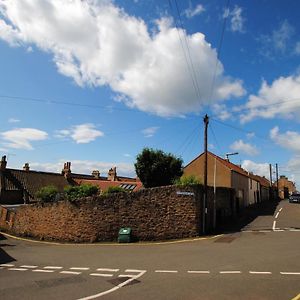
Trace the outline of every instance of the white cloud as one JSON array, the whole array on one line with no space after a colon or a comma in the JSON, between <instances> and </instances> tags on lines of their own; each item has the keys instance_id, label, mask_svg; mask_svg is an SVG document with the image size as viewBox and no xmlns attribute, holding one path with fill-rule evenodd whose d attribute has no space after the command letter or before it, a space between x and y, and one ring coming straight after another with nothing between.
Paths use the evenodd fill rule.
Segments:
<instances>
[{"instance_id":1,"label":"white cloud","mask_svg":"<svg viewBox=\"0 0 300 300\"><path fill-rule=\"evenodd\" d=\"M250 160L244 160L242 163L242 168L243 168L249 172L251 172L260 176L264 176L269 179L269 164L267 163L257 163Z\"/></svg>"},{"instance_id":2,"label":"white cloud","mask_svg":"<svg viewBox=\"0 0 300 300\"><path fill-rule=\"evenodd\" d=\"M242 139L235 141L230 147L232 150L241 152L246 154L252 156L258 155L259 153L258 149L254 146L248 143L245 143Z\"/></svg>"},{"instance_id":3,"label":"white cloud","mask_svg":"<svg viewBox=\"0 0 300 300\"><path fill-rule=\"evenodd\" d=\"M296 55L300 55L300 42L297 42L295 46L295 50L294 51Z\"/></svg>"},{"instance_id":4,"label":"white cloud","mask_svg":"<svg viewBox=\"0 0 300 300\"><path fill-rule=\"evenodd\" d=\"M56 137L61 138L71 137L77 144L86 143L92 142L92 141L96 140L97 137L101 137L105 135L102 131L95 129L95 125L90 123L86 123L86 124L75 125L69 129L65 129L57 131Z\"/></svg>"},{"instance_id":5,"label":"white cloud","mask_svg":"<svg viewBox=\"0 0 300 300\"><path fill-rule=\"evenodd\" d=\"M226 105L224 104L218 104L218 103L213 105L212 109L214 113L215 114L216 114L219 119L224 121L232 117L232 115L227 109Z\"/></svg>"},{"instance_id":6,"label":"white cloud","mask_svg":"<svg viewBox=\"0 0 300 300\"><path fill-rule=\"evenodd\" d=\"M11 118L7 121L10 123L16 123L20 122L20 120L15 118Z\"/></svg>"},{"instance_id":7,"label":"white cloud","mask_svg":"<svg viewBox=\"0 0 300 300\"><path fill-rule=\"evenodd\" d=\"M30 169L51 172L56 172L60 173L63 168L64 162L71 161L71 170L73 173L86 174L91 174L93 170L99 170L102 176L107 176L108 170L116 165L117 169L117 174L121 176L129 176L136 177L135 170L133 164L126 163L122 162L117 163L115 162L107 162L87 160L77 160L61 159L56 162L41 163L35 162L30 162Z\"/></svg>"},{"instance_id":8,"label":"white cloud","mask_svg":"<svg viewBox=\"0 0 300 300\"><path fill-rule=\"evenodd\" d=\"M203 105L208 104L217 56L216 50L205 40L205 36L201 33L187 34L183 29L179 29L180 35L185 37L189 44L190 54L194 64L200 93L200 98L195 92L177 31L169 19L163 18L156 21L156 30L151 32L147 25L142 19L128 15L124 10L116 6L113 1L105 0L94 1L34 0L0 2L0 10L7 21L1 20L0 25L0 37L11 45L28 47L34 46L53 55L53 59L60 73L70 77L80 86L109 86L115 93L120 94L123 102L130 107L164 116L173 116L199 111ZM236 80L224 75L223 65L219 61L216 73L215 91L213 102L239 97L245 94L241 80Z\"/></svg>"},{"instance_id":9,"label":"white cloud","mask_svg":"<svg viewBox=\"0 0 300 300\"><path fill-rule=\"evenodd\" d=\"M296 182L296 186L299 191L300 189L300 172L299 174L300 166L300 155L297 155L293 157L288 161L287 168L288 172L290 175L289 174L289 179L294 181ZM282 173L284 173L283 171Z\"/></svg>"},{"instance_id":10,"label":"white cloud","mask_svg":"<svg viewBox=\"0 0 300 300\"><path fill-rule=\"evenodd\" d=\"M257 95L250 95L247 103L244 108L249 112L241 114L241 122L247 122L255 118L259 117L268 119L278 117L293 119L291 118L299 119L300 113L300 75L296 76L280 77L274 81L269 85L264 79L260 89Z\"/></svg>"},{"instance_id":11,"label":"white cloud","mask_svg":"<svg viewBox=\"0 0 300 300\"><path fill-rule=\"evenodd\" d=\"M150 127L148 128L147 128L143 130L142 129L142 133L146 138L153 137L155 133L156 133L159 128L160 127Z\"/></svg>"},{"instance_id":12,"label":"white cloud","mask_svg":"<svg viewBox=\"0 0 300 300\"><path fill-rule=\"evenodd\" d=\"M248 135L246 135L248 139L250 139L254 137L255 137L255 133L253 132L249 133L246 134Z\"/></svg>"},{"instance_id":13,"label":"white cloud","mask_svg":"<svg viewBox=\"0 0 300 300\"><path fill-rule=\"evenodd\" d=\"M240 7L236 5L235 5L232 11L225 10L223 17L229 17L230 19L230 28L232 30L230 31L243 33L245 31L244 28L245 19L242 15L243 9Z\"/></svg>"},{"instance_id":14,"label":"white cloud","mask_svg":"<svg viewBox=\"0 0 300 300\"><path fill-rule=\"evenodd\" d=\"M31 144L32 141L38 141L47 139L48 135L46 132L37 129L31 128L17 128L8 131L2 132L1 131L0 135L5 142L4 145L6 147L19 149L32 150L33 148Z\"/></svg>"},{"instance_id":15,"label":"white cloud","mask_svg":"<svg viewBox=\"0 0 300 300\"><path fill-rule=\"evenodd\" d=\"M286 20L284 20L280 25L278 29L273 30L272 34L266 35L261 35L258 39L258 40L262 45L262 47L260 53L264 56L268 58L273 59L279 55L280 54L285 54L290 48L290 46L291 38L295 31L294 27Z\"/></svg>"},{"instance_id":16,"label":"white cloud","mask_svg":"<svg viewBox=\"0 0 300 300\"><path fill-rule=\"evenodd\" d=\"M292 131L288 131L284 133L280 133L279 131L279 127L277 126L270 131L270 138L277 144L286 149L292 150L296 152L299 152L300 150L300 133L298 132Z\"/></svg>"},{"instance_id":17,"label":"white cloud","mask_svg":"<svg viewBox=\"0 0 300 300\"><path fill-rule=\"evenodd\" d=\"M190 3L189 8L188 8L184 11L184 15L188 18L189 18L189 19L201 14L202 13L206 10L205 9L203 5L199 4L197 5L193 8L191 4L191 1Z\"/></svg>"}]
</instances>

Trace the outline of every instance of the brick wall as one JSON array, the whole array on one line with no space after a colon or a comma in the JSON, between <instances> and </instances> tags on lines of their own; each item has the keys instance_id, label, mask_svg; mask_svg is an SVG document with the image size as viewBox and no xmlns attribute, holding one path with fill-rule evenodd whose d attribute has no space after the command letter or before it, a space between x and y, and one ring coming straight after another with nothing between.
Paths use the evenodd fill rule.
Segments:
<instances>
[{"instance_id":1,"label":"brick wall","mask_svg":"<svg viewBox=\"0 0 300 300\"><path fill-rule=\"evenodd\" d=\"M201 230L202 203L203 191L202 186L180 188L173 186L168 187L145 189L135 193L120 193L110 196L90 197L73 202L65 201L43 204L33 204L20 207L15 213L11 231L16 235L29 236L40 239L79 242L112 241L117 240L118 232L121 227L131 227L135 238L139 240L163 240L198 236ZM209 200L211 204L213 194L209 192Z\"/></svg>"}]
</instances>

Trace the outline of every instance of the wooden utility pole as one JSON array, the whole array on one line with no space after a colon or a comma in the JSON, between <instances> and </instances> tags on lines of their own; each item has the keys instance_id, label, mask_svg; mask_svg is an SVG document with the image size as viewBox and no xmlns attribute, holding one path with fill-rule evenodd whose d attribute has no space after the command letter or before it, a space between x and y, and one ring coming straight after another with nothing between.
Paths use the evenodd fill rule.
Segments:
<instances>
[{"instance_id":1,"label":"wooden utility pole","mask_svg":"<svg viewBox=\"0 0 300 300\"><path fill-rule=\"evenodd\" d=\"M207 196L208 192L207 183L207 172L208 166L207 168L208 162L207 164L208 157L207 153L208 149L207 137L207 133L209 121L209 118L207 114L206 114L203 120L204 120L205 129L204 132L204 186L203 201L203 205L202 210L203 208L203 215L202 213L203 219L203 234L207 233L206 232L207 214Z\"/></svg>"},{"instance_id":2,"label":"wooden utility pole","mask_svg":"<svg viewBox=\"0 0 300 300\"><path fill-rule=\"evenodd\" d=\"M273 165L269 164L270 179L270 199L273 200L273 194L272 179L272 166Z\"/></svg>"},{"instance_id":3,"label":"wooden utility pole","mask_svg":"<svg viewBox=\"0 0 300 300\"><path fill-rule=\"evenodd\" d=\"M277 190L277 196L279 201L279 196L280 196L279 192L279 188L278 175L278 165L276 162L276 176Z\"/></svg>"}]
</instances>

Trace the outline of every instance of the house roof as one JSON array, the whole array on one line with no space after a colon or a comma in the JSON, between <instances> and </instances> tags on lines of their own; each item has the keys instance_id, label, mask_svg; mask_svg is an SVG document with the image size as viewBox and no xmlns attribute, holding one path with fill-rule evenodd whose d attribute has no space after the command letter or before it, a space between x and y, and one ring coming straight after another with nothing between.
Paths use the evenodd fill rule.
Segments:
<instances>
[{"instance_id":1,"label":"house roof","mask_svg":"<svg viewBox=\"0 0 300 300\"><path fill-rule=\"evenodd\" d=\"M128 181L130 180L124 181L114 181L99 179L84 179L74 178L74 180L77 184L81 185L82 184L89 184L97 186L103 191L107 190L109 187L114 186L118 186L123 188L127 190L136 191L142 188L142 184L141 181L137 180L138 181Z\"/></svg>"},{"instance_id":2,"label":"house roof","mask_svg":"<svg viewBox=\"0 0 300 300\"><path fill-rule=\"evenodd\" d=\"M23 189L27 191L30 199L33 199L37 191L46 186L53 185L57 187L59 191L63 191L64 187L70 185L68 181L63 175L55 173L35 171L30 171L32 170L27 171L14 169L6 169L3 171L5 188L7 190L23 190Z\"/></svg>"}]
</instances>

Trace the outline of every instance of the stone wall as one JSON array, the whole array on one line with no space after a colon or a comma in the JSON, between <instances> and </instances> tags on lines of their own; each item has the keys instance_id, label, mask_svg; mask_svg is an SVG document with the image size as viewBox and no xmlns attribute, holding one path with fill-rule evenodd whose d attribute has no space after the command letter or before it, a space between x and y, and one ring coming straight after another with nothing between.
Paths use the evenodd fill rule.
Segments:
<instances>
[{"instance_id":1,"label":"stone wall","mask_svg":"<svg viewBox=\"0 0 300 300\"><path fill-rule=\"evenodd\" d=\"M17 235L33 237L39 239L75 242L116 241L120 227L131 227L136 240L161 240L194 237L201 233L202 223L202 215L203 187L199 186L180 188L173 186L166 187L145 189L134 193L119 193L110 196L90 197L71 202L67 201L61 201L53 203L24 205L14 212L9 228L4 228L0 221L1 227ZM210 189L209 196L209 213L212 206L213 194ZM212 224L211 220L207 220L207 224ZM208 217L211 218L211 212Z\"/></svg>"}]
</instances>

